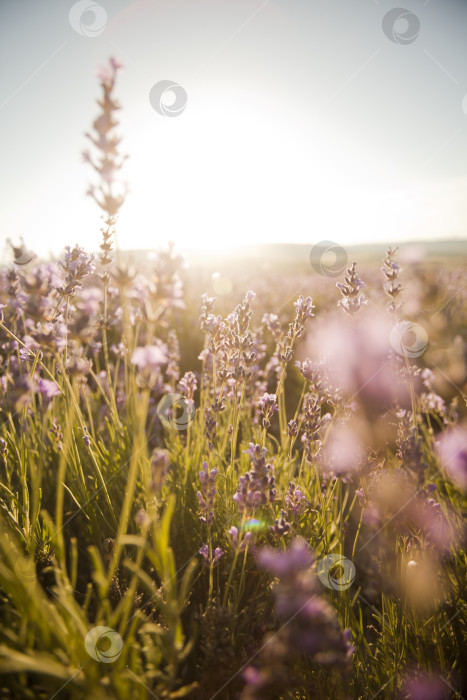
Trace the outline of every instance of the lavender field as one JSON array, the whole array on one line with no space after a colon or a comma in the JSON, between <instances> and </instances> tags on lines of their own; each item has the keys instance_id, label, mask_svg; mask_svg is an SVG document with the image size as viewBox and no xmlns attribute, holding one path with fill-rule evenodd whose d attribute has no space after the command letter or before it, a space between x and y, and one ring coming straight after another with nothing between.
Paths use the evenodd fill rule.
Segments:
<instances>
[{"instance_id":1,"label":"lavender field","mask_svg":"<svg viewBox=\"0 0 467 700\"><path fill-rule=\"evenodd\" d=\"M0 271L0 698L39 700L65 699L321 700L439 700L467 697L466 487L467 483L467 294L465 287L465 250L441 259L389 242L383 259L353 257L345 248L329 241L311 243L305 257L292 265L252 258L248 263L189 265L162 236L154 255L136 261L118 246L118 217L127 194L119 173L126 158L118 131L118 61L113 59L99 72L100 98L84 158L89 167L89 194L96 202L96 245L93 253L70 240L57 260L37 258L32 242L11 243L11 259Z\"/></svg>"}]
</instances>

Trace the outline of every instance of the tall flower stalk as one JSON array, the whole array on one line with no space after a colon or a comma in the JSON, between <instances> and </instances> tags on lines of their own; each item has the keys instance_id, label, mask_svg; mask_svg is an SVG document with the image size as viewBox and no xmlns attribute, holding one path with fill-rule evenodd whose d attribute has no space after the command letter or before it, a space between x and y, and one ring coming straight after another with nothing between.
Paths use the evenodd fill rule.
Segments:
<instances>
[{"instance_id":1,"label":"tall flower stalk","mask_svg":"<svg viewBox=\"0 0 467 700\"><path fill-rule=\"evenodd\" d=\"M90 184L87 194L93 198L103 212L102 238L99 259L102 270L100 276L104 288L102 328L103 347L109 389L112 385L109 361L107 333L108 319L108 289L110 281L109 267L112 261L112 239L117 240L115 227L119 211L126 197L126 188L116 177L127 157L120 154L118 149L121 139L115 132L118 125L116 114L120 107L114 96L114 91L118 72L122 66L116 59L111 58L107 67L100 68L98 75L102 92L102 98L96 101L102 111L93 123L93 132L85 134L93 146L94 155L87 150L83 154L84 161L89 163L99 178L96 184ZM118 413L114 395L110 390L110 397L115 417L118 422Z\"/></svg>"}]
</instances>

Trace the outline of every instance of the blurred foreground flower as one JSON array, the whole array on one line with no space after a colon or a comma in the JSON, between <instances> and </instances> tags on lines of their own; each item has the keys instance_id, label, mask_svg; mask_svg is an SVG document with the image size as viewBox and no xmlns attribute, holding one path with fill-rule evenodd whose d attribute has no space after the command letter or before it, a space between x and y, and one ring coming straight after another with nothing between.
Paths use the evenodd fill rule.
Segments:
<instances>
[{"instance_id":1,"label":"blurred foreground flower","mask_svg":"<svg viewBox=\"0 0 467 700\"><path fill-rule=\"evenodd\" d=\"M411 675L406 677L403 682L399 696L401 700L447 700L449 686L443 682L439 676L431 675L421 672L415 672Z\"/></svg>"},{"instance_id":2,"label":"blurred foreground flower","mask_svg":"<svg viewBox=\"0 0 467 700\"><path fill-rule=\"evenodd\" d=\"M167 362L167 357L162 346L158 345L150 345L148 346L135 348L131 360L133 364L137 365L140 370L153 369Z\"/></svg>"},{"instance_id":3,"label":"blurred foreground flower","mask_svg":"<svg viewBox=\"0 0 467 700\"><path fill-rule=\"evenodd\" d=\"M280 580L273 587L276 613L280 621L279 631L267 635L261 650L261 670L250 666L243 672L247 684L241 696L242 700L260 700L271 697L279 697L280 693L303 685L305 681L292 671L297 656L305 655L318 664L335 668L345 673L350 670L354 651L349 630L341 631L334 610L325 599L319 596L316 576L311 567L314 561L313 552L303 539L297 537L286 552L265 547L257 552L257 560L260 567L269 571Z\"/></svg>"},{"instance_id":4,"label":"blurred foreground flower","mask_svg":"<svg viewBox=\"0 0 467 700\"><path fill-rule=\"evenodd\" d=\"M467 431L461 428L452 428L442 435L437 444L437 449L442 465L456 484L462 489L467 490Z\"/></svg>"},{"instance_id":5,"label":"blurred foreground flower","mask_svg":"<svg viewBox=\"0 0 467 700\"><path fill-rule=\"evenodd\" d=\"M391 407L410 408L410 387L406 377L402 375L401 368L391 356L390 336L392 325L389 319L367 312L361 317L355 317L352 325L337 320L329 320L319 323L312 337L307 338L307 344L310 356L314 359L322 362L326 369L326 375L334 388L339 388L349 403L355 401L364 409L365 415L370 422L375 424L376 418ZM305 362L301 371L307 371L305 367L314 367L312 362L309 366Z\"/></svg>"}]
</instances>

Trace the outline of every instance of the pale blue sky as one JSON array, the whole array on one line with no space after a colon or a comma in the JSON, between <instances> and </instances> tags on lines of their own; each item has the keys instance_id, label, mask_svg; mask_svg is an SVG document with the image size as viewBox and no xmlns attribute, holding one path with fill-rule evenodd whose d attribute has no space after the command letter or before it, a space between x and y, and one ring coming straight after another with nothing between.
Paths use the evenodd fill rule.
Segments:
<instances>
[{"instance_id":1,"label":"pale blue sky","mask_svg":"<svg viewBox=\"0 0 467 700\"><path fill-rule=\"evenodd\" d=\"M0 62L1 184L0 253L6 237L22 236L38 252L57 251L68 243L96 248L100 223L96 206L84 195L90 174L79 153L87 146L83 135L96 115L97 69L111 54L125 64L118 83L124 151L131 155L124 172L132 191L122 212L118 235L122 247L157 247L170 238L182 247L269 242L314 242L327 238L342 243L467 236L467 97L467 10L466 0L402 0L404 8L419 17L420 33L407 46L389 40L382 30L382 19L396 4L382 0L111 0L101 2L108 20L99 36L82 36L71 27L68 14L74 2L61 0L0 0ZM180 83L188 94L187 108L179 117L167 118L154 111L147 98L153 84L168 79ZM406 28L403 17L395 29L403 33Z\"/></svg>"}]
</instances>

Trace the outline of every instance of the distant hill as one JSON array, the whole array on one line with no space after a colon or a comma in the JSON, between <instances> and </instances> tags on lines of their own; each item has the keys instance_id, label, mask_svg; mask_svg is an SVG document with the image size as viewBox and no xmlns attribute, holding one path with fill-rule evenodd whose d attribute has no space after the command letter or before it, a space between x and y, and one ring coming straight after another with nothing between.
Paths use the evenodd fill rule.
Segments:
<instances>
[{"instance_id":1,"label":"distant hill","mask_svg":"<svg viewBox=\"0 0 467 700\"><path fill-rule=\"evenodd\" d=\"M276 266L299 267L309 264L310 252L314 244L266 244L226 248L221 250L205 251L197 249L189 249L181 251L188 263L195 267L236 265L240 263L250 266L256 264L262 267ZM427 260L431 261L452 258L457 258L460 262L462 258L467 258L467 240L451 240L425 241L409 241L401 243L374 243L345 246L349 261L368 262L382 259L389 245L399 248L398 255L401 261L412 262ZM136 263L143 264L150 264L151 250L128 250L122 252Z\"/></svg>"},{"instance_id":2,"label":"distant hill","mask_svg":"<svg viewBox=\"0 0 467 700\"><path fill-rule=\"evenodd\" d=\"M224 270L229 267L240 266L251 268L258 267L262 269L273 268L304 268L310 265L310 254L314 243L308 244L296 244L292 243L251 245L225 248L216 250L184 249L177 250L191 267ZM467 262L467 240L455 239L448 240L410 241L395 243L383 242L344 246L349 262L369 263L380 261L389 245L400 248L397 255L399 261L404 264L420 261L434 262L438 261ZM154 257L155 249L120 250L120 254L125 258L133 261L140 269L150 267ZM0 260L0 264L9 265L12 261L10 246L5 245Z\"/></svg>"}]
</instances>

